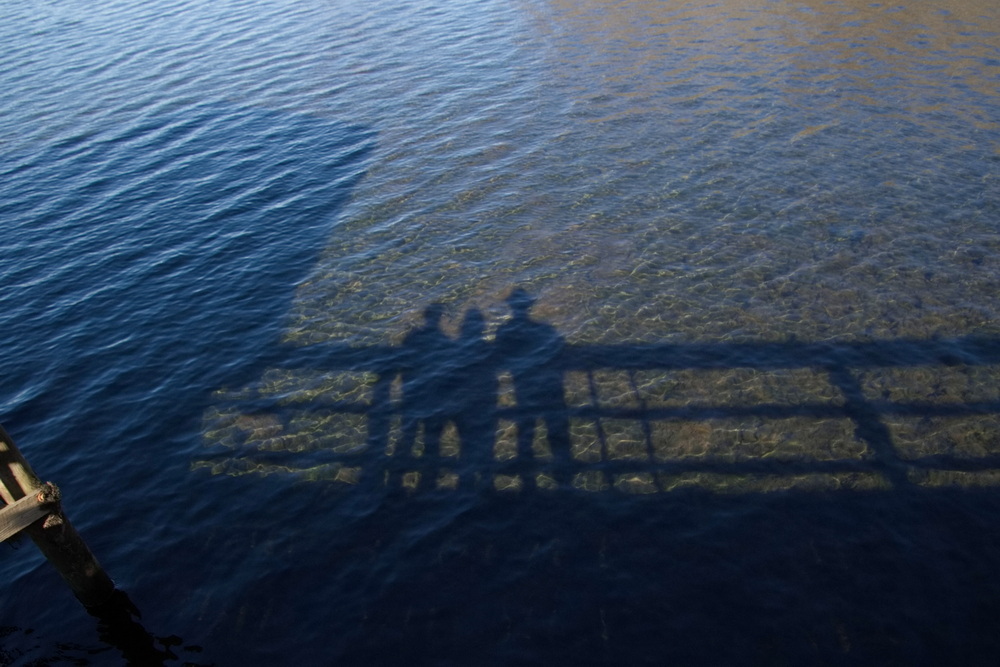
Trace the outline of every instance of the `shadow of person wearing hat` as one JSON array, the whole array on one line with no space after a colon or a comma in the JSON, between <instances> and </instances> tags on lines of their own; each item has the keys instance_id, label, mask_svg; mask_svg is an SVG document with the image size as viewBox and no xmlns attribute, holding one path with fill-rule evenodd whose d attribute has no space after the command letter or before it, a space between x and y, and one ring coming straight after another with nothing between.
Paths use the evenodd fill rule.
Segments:
<instances>
[{"instance_id":1,"label":"shadow of person wearing hat","mask_svg":"<svg viewBox=\"0 0 1000 667\"><path fill-rule=\"evenodd\" d=\"M528 314L535 300L523 288L515 288L506 300L512 312L511 318L497 329L495 343L500 365L508 369L513 377L517 407L516 419L518 436L518 460L522 462L532 460L532 444L538 419L544 421L551 450L554 458L557 481L562 484L568 481L570 454L569 422L563 391L563 376L560 359L565 344L563 339L552 326L531 319Z\"/></svg>"}]
</instances>

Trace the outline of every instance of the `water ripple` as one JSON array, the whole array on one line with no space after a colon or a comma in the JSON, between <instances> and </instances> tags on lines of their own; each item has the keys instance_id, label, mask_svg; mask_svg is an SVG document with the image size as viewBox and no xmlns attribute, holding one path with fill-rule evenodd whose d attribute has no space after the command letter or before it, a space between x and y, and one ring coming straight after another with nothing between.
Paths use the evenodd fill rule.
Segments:
<instances>
[{"instance_id":1,"label":"water ripple","mask_svg":"<svg viewBox=\"0 0 1000 667\"><path fill-rule=\"evenodd\" d=\"M84 522L108 542L125 527L158 543L101 544L122 577L194 632L206 627L238 656L247 638L278 634L273 619L318 613L343 637L359 631L342 619L365 618L372 599L383 620L414 604L406 592L443 563L464 566L470 590L516 611L511 635L540 629L504 586L528 595L536 580L559 581L567 549L544 535L568 515L579 534L562 533L585 554L629 560L601 541L635 518L652 474L585 478L587 490L630 489L628 498L588 505L613 516L593 535L575 500L537 507L514 503L492 518L469 497L453 506L428 497L385 510L370 495L340 496L330 485L287 493L290 472L350 484L351 474L328 457L364 449L361 415L307 410L312 396L364 395L370 375L276 371L287 355L321 355L321 343L360 347L398 343L431 301L446 303L445 330L454 335L465 310L480 308L490 336L509 315L503 300L516 283L538 298L535 312L574 345L915 340L997 334L997 233L1000 44L995 9L962 0L942 12L929 5L889 6L851 0L805 4L550 0L463 3L197 2L8 2L1 11L0 202L8 261L0 266L0 326L7 355L1 407L38 467L67 487ZM866 456L848 421L798 418L786 423L683 419L671 430L654 423L660 453L687 460L713 453L736 458ZM627 404L630 385L696 406L711 399L738 406L790 387L825 395L829 381L728 370L719 374L573 375L569 394ZM990 403L976 388L997 385L993 364L860 372L859 394ZM989 453L998 431L992 413L965 419L888 417L886 427L905 456ZM253 454L274 456L277 482L190 474L205 421L227 410L246 448L231 457L234 471L266 471ZM728 508L675 528L718 555L736 543L705 536L740 529ZM627 589L627 568L602 569L596 557L578 565L565 590ZM760 490L771 480L698 473L674 476L671 489ZM603 430L604 448L629 457L644 435L611 418ZM1 607L44 621L43 595L23 596ZM481 590L474 585L498 543L506 569ZM316 642L275 642L287 662L306 662ZM272 400L295 404L281 414L243 414L246 402ZM331 545L294 547L286 517L304 534L330 536ZM769 575L775 607L809 606ZM90 487L91 477L123 480L128 502ZM582 457L601 457L594 428L574 432ZM37 582L32 567L4 564L5 582ZM378 550L386 516L399 522L389 549ZM595 611L591 627L629 627ZM344 595L337 614L327 613L331 588ZM307 564L274 570L289 551ZM717 570L734 579L747 572L728 561ZM565 611L554 589L542 587L545 602ZM524 524L531 540L503 543ZM342 572L312 586L318 570ZM870 483L847 474L835 486ZM572 629L563 615L546 628Z\"/></svg>"}]
</instances>

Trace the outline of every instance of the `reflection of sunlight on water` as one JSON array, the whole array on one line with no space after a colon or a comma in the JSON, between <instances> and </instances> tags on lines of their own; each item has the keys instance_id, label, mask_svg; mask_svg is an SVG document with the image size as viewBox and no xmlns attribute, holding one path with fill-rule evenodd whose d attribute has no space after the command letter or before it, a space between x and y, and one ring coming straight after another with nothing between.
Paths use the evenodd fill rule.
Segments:
<instances>
[{"instance_id":1,"label":"reflection of sunlight on water","mask_svg":"<svg viewBox=\"0 0 1000 667\"><path fill-rule=\"evenodd\" d=\"M753 1L704 6L635 0L606 3L550 1L494 10L493 22L469 12L469 39L457 39L430 14L411 17L420 39L376 46L387 65L352 83L361 100L379 99L370 109L381 147L311 276L299 287L283 340L287 345L397 345L430 301L448 305L445 331L453 336L463 312L475 306L488 315L487 339L507 313L500 305L513 284L522 285L539 299L533 313L576 345L687 342L883 341L996 334L1000 315L995 297L1000 244L994 225L1000 191L997 162L995 11L968 0L950 4L948 11L847 1L801 3L794 8ZM883 488L881 472L864 469L886 456L864 438L883 431L912 484L990 484L989 458L1000 454L997 366L969 364L853 369L861 395L849 399L820 367L569 370L564 379L576 489L650 493L695 487L720 492ZM217 473L290 473L351 483L361 480L375 456L401 461L399 415L389 419L382 452L373 452L369 418L375 375L271 370L258 382L218 396L206 419L206 442L226 453L201 463ZM545 470L504 470L518 459L516 421L501 413L491 456L494 489L552 488ZM467 460L454 431L444 432L440 469L429 471L419 438L413 452L423 467L402 473L403 486L414 487L458 488ZM530 450L541 468L553 459L541 421ZM413 48L440 39L446 55L427 63ZM501 373L498 406L516 409L510 377ZM858 404L879 418L873 429L859 428ZM424 70L403 95L398 85L421 62ZM805 465L842 465L838 470L774 470ZM720 473L713 465L766 467ZM961 469L960 461L980 461L981 470ZM946 456L956 470L934 468ZM400 409L396 385L390 411Z\"/></svg>"},{"instance_id":2,"label":"reflection of sunlight on water","mask_svg":"<svg viewBox=\"0 0 1000 667\"><path fill-rule=\"evenodd\" d=\"M327 341L383 342L396 339L412 323L421 302L444 300L458 313L470 306L492 307L511 283L527 284L540 298L538 313L576 342L623 341L863 338L960 334L993 326L992 279L999 271L989 203L998 183L991 147L996 145L996 123L987 123L996 100L990 40L976 29L981 9L964 2L947 13L856 3L807 3L793 11L766 3L699 6L630 0L611 4L549 2L526 9L534 22L521 33L502 34L532 66L487 82L495 107L482 114L482 81L468 82L475 95L453 94L446 142L437 115L413 118L403 148L395 143L362 183L348 220L295 305L287 340L299 344ZM479 75L458 65L450 77ZM940 105L916 104L931 95Z\"/></svg>"}]
</instances>

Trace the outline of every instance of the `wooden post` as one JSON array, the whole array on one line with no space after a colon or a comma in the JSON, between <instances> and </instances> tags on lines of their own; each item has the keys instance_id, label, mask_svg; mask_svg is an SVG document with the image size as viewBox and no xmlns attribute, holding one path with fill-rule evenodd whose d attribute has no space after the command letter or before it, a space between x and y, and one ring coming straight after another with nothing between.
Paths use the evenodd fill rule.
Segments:
<instances>
[{"instance_id":1,"label":"wooden post","mask_svg":"<svg viewBox=\"0 0 1000 667\"><path fill-rule=\"evenodd\" d=\"M84 606L91 609L101 606L111 599L115 586L62 511L59 490L54 484L41 482L5 430L0 425L0 495L6 506L0 508L0 542L21 531L30 537L67 583Z\"/></svg>"}]
</instances>

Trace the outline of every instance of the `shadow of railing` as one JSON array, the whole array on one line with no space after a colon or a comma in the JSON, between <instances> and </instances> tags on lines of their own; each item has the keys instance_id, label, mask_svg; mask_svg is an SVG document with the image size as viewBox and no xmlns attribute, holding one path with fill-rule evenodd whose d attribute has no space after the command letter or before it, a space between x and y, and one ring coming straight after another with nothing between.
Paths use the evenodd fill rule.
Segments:
<instances>
[{"instance_id":1,"label":"shadow of railing","mask_svg":"<svg viewBox=\"0 0 1000 667\"><path fill-rule=\"evenodd\" d=\"M516 371L495 348L485 372L497 382L486 432L460 428L469 404L447 407L443 397L440 413L409 414L401 377L413 367L403 347L326 345L303 349L275 374L286 381L222 396L207 420L207 442L225 447L196 465L229 474L291 472L322 480L455 489L467 483L498 489L553 488L567 485L590 490L618 489L642 494L694 486L729 492L794 488L855 489L1000 483L1000 337L968 337L945 339L907 339L849 343L815 342L612 345L564 345L542 362L558 379L564 396L554 403L519 400ZM323 391L324 381L355 377L351 390ZM552 443L562 422L567 430L563 456ZM435 368L448 367L449 360L436 359Z\"/></svg>"}]
</instances>

